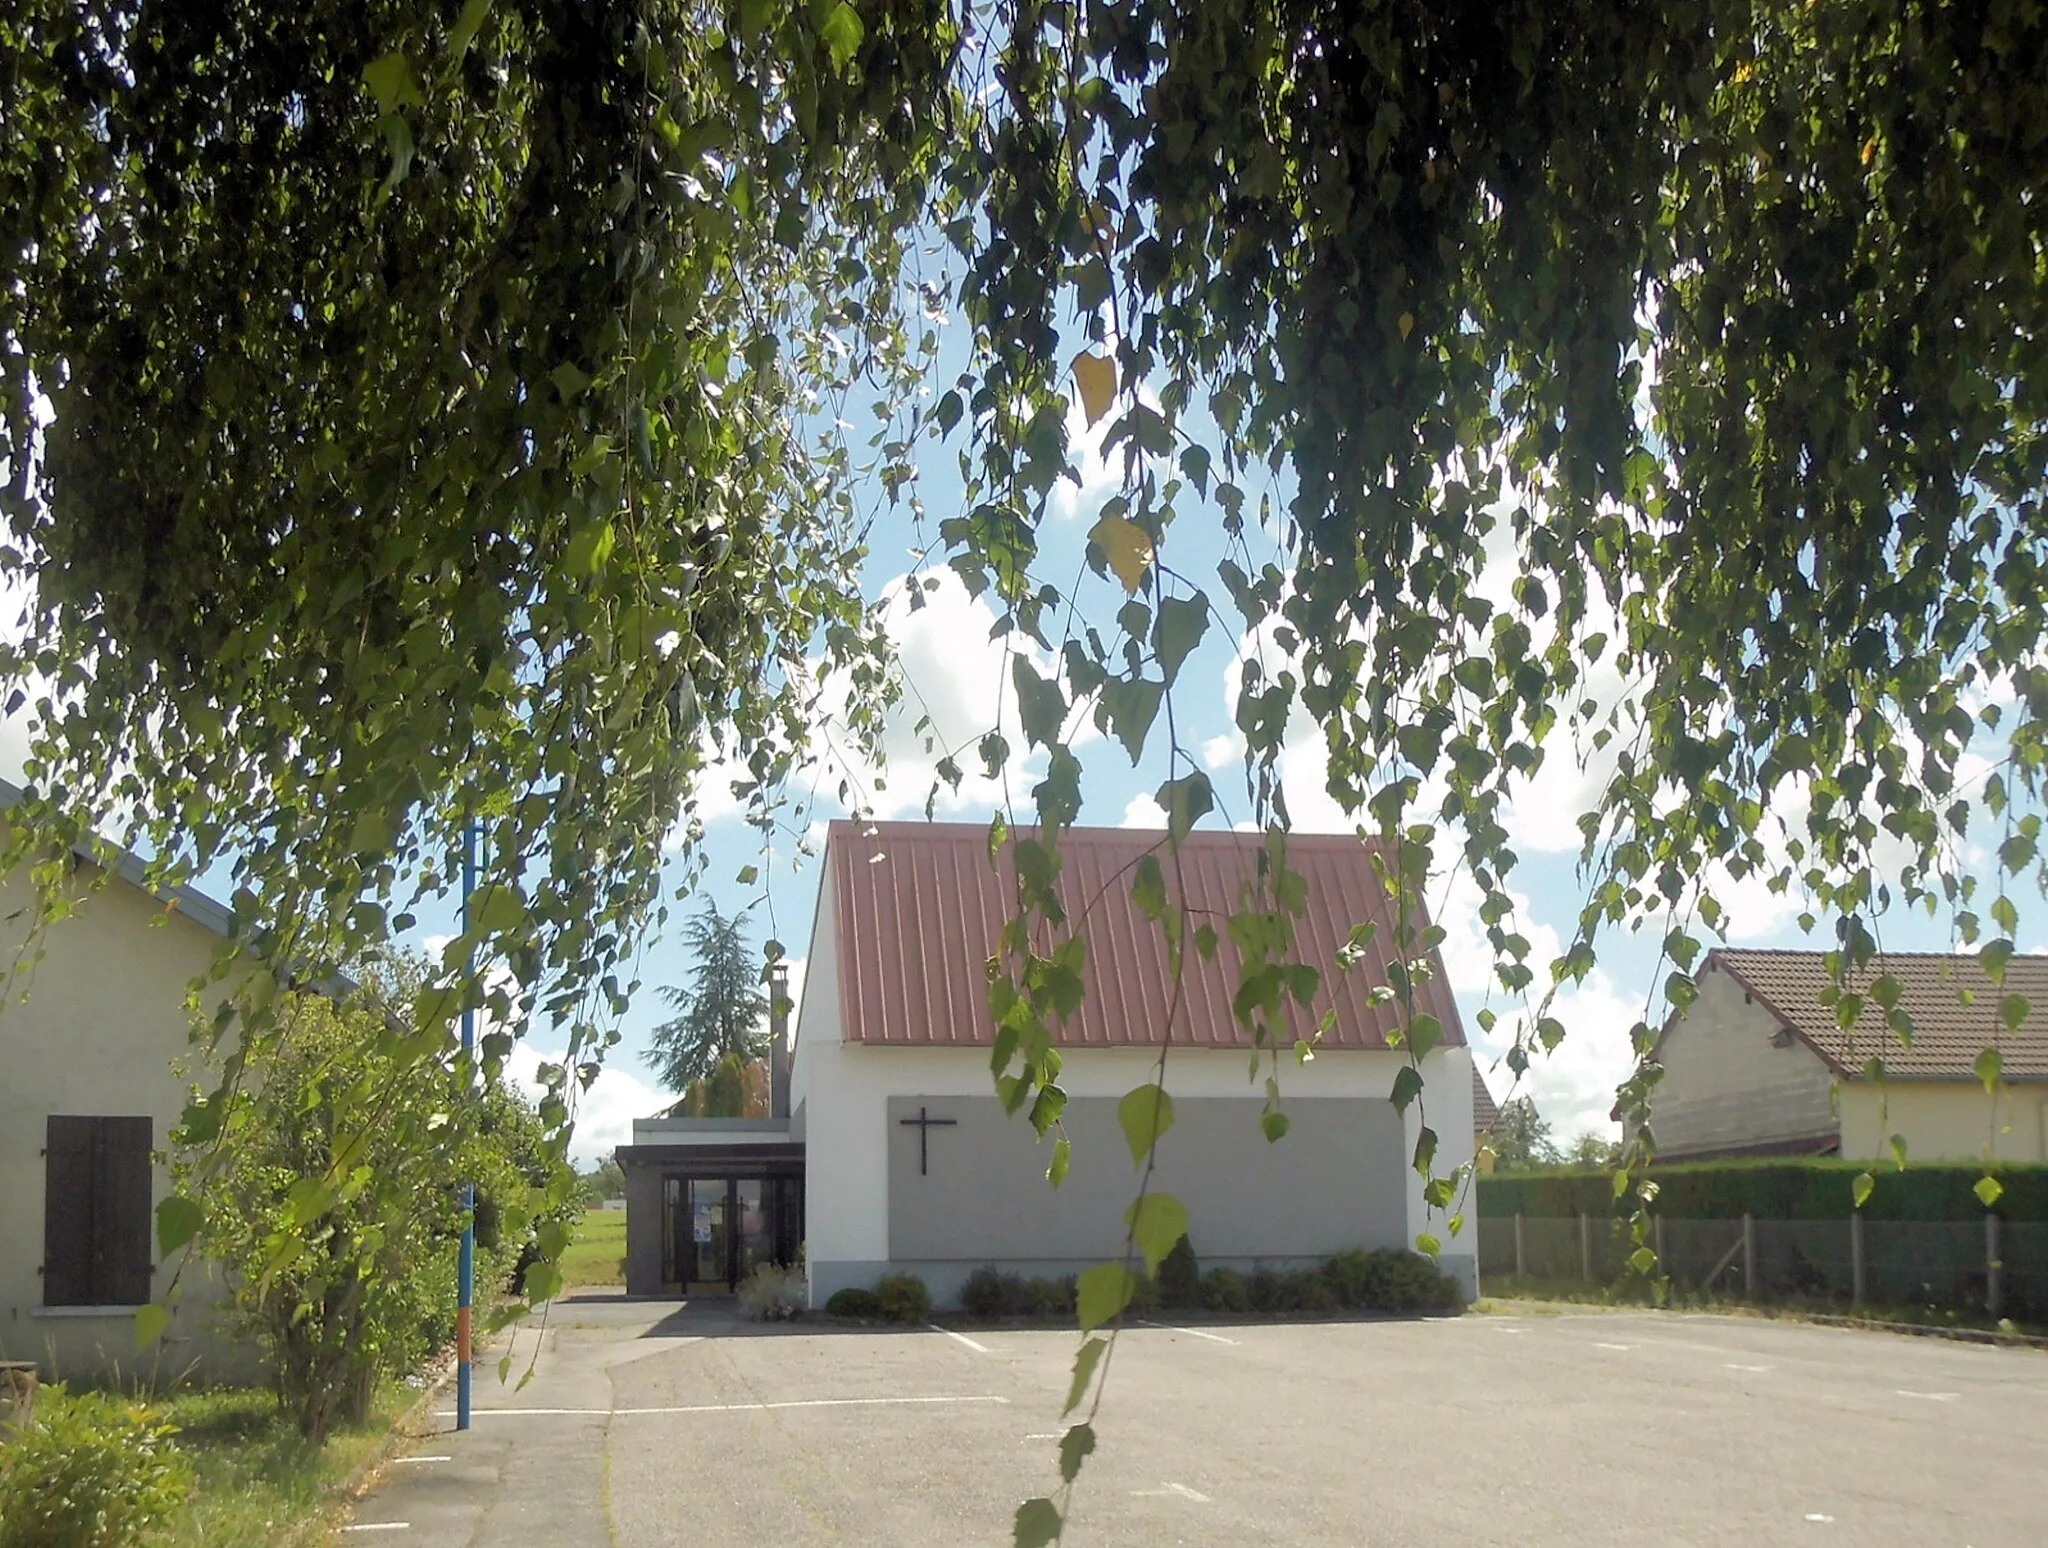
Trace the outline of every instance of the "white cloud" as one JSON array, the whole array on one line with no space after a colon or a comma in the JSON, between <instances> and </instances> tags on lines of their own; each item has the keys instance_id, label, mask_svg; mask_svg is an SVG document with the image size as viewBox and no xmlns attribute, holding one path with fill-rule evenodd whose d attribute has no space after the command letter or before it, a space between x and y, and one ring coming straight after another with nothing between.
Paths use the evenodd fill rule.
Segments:
<instances>
[{"instance_id":1,"label":"white cloud","mask_svg":"<svg viewBox=\"0 0 2048 1548\"><path fill-rule=\"evenodd\" d=\"M1347 810L1328 788L1328 749L1319 732L1312 740L1288 740L1278 756L1277 767L1293 831L1308 833L1355 833L1359 826L1359 818Z\"/></svg>"},{"instance_id":2,"label":"white cloud","mask_svg":"<svg viewBox=\"0 0 2048 1548\"><path fill-rule=\"evenodd\" d=\"M1529 1094L1561 1144L1589 1129L1609 1138L1619 1133L1619 1125L1610 1119L1618 1088L1635 1066L1629 1031L1644 1012L1644 999L1623 994L1604 972L1596 969L1584 983L1558 991L1549 1012L1565 1028L1565 1036L1554 1051L1546 1054L1539 1043L1529 1043L1529 1070L1512 1091L1513 1075L1504 1060L1523 1018L1504 1015L1490 1034L1466 1026L1475 1057L1498 1101Z\"/></svg>"},{"instance_id":3,"label":"white cloud","mask_svg":"<svg viewBox=\"0 0 2048 1548\"><path fill-rule=\"evenodd\" d=\"M1120 446L1113 456L1104 452L1107 437L1127 407L1121 400L1092 428L1087 425L1077 393L1070 400L1066 428L1069 451L1080 453L1075 469L1078 479L1063 476L1056 484L1050 501L1054 516L1063 521L1085 516L1091 520L1110 496L1123 486L1127 446ZM1157 412L1161 407L1160 399L1149 385L1140 384L1139 400ZM1148 459L1140 459L1141 468Z\"/></svg>"},{"instance_id":4,"label":"white cloud","mask_svg":"<svg viewBox=\"0 0 2048 1548\"><path fill-rule=\"evenodd\" d=\"M571 1156L576 1166L586 1170L606 1158L620 1145L632 1143L632 1119L656 1116L674 1103L676 1097L616 1064L607 1063L588 1090L580 1090L571 1082L575 1119ZM537 1074L542 1064L560 1064L562 1050L544 1050L524 1042L515 1045L506 1063L506 1077L527 1097L537 1101L545 1090Z\"/></svg>"},{"instance_id":5,"label":"white cloud","mask_svg":"<svg viewBox=\"0 0 2048 1548\"><path fill-rule=\"evenodd\" d=\"M925 576L900 576L883 587L877 605L900 695L883 719L875 757L849 722L850 687L829 676L821 686L806 771L792 778L792 789L803 791L805 810L862 809L879 819L921 814L929 797L937 814L1028 800L1043 765L1043 755L1028 748L1018 720L1011 657L1024 651L1042 676L1054 674L1052 660L1010 637L993 637L997 616L985 599L971 596L950 568ZM693 817L705 824L739 815L743 804L731 794L732 781L745 773L731 764L715 762L698 777ZM978 746L987 732L1000 730L1009 745L1008 758L993 778L987 772ZM1071 746L1099 735L1078 708L1067 726ZM939 779L939 764L950 756L963 774L957 790ZM667 837L670 849L682 846L690 827L681 819ZM823 837L816 820L810 824L814 839Z\"/></svg>"},{"instance_id":6,"label":"white cloud","mask_svg":"<svg viewBox=\"0 0 2048 1548\"><path fill-rule=\"evenodd\" d=\"M24 703L12 713L0 713L0 776L20 784L38 721L38 706L53 695L55 680L42 672L30 671L15 683L24 695ZM0 639L17 646L27 638L37 592L25 568L0 572ZM0 527L0 535L9 535Z\"/></svg>"},{"instance_id":7,"label":"white cloud","mask_svg":"<svg viewBox=\"0 0 2048 1548\"><path fill-rule=\"evenodd\" d=\"M1439 949L1450 986L1458 995L1504 995L1495 972L1495 956L1478 913L1484 896L1469 871L1461 865L1452 871L1431 914L1446 935ZM1503 928L1522 934L1531 944L1527 962L1542 985L1551 965L1561 954L1560 938L1552 926L1534 920L1529 898L1510 887L1506 892L1515 909L1512 918L1503 922Z\"/></svg>"},{"instance_id":8,"label":"white cloud","mask_svg":"<svg viewBox=\"0 0 2048 1548\"><path fill-rule=\"evenodd\" d=\"M885 716L876 760L868 756L846 724L844 689L830 689L813 750L819 764L818 789L851 807L865 805L878 819L921 812L929 797L939 813L1027 799L1037 776L1019 724L1011 660L1022 648L1009 637L993 637L997 616L985 598L971 596L952 570L940 570L927 577L901 577L884 587L880 606L902 695ZM993 778L988 775L978 746L986 733L999 729L1009 744L1009 758ZM938 766L950 755L963 773L958 789L939 781ZM1051 675L1054 664L1031 652L1032 665L1043 675Z\"/></svg>"},{"instance_id":9,"label":"white cloud","mask_svg":"<svg viewBox=\"0 0 2048 1548\"><path fill-rule=\"evenodd\" d=\"M1296 701L1290 708L1275 766L1293 830L1308 833L1355 833L1358 822L1328 790L1328 745L1322 728ZM1270 616L1242 635L1233 659L1224 669L1223 698L1234 719L1243 686L1246 662L1256 662L1261 674L1257 686L1273 682L1283 671L1299 674L1300 649L1286 650L1274 636L1287 625L1279 616ZM1241 732L1212 738L1202 748L1203 761L1213 770L1245 756Z\"/></svg>"},{"instance_id":10,"label":"white cloud","mask_svg":"<svg viewBox=\"0 0 2048 1548\"><path fill-rule=\"evenodd\" d=\"M1535 976L1528 999L1500 988L1495 971L1495 956L1479 917L1482 890L1462 866L1452 873L1432 914L1446 933L1440 951L1449 985L1459 997L1470 1046L1498 1101L1529 1094L1562 1144L1586 1129L1612 1136L1619 1128L1608 1118L1619 1086L1635 1065L1629 1032L1644 1010L1645 1000L1622 994L1605 971L1596 969L1584 983L1559 989L1549 1012L1565 1029L1565 1039L1549 1054L1529 1038L1530 1067L1518 1086L1504 1059L1522 1028L1533 1034L1533 1017L1561 948L1557 929L1536 919L1528 897L1510 887L1513 915L1502 925L1529 940L1527 964ZM1490 1032L1481 1030L1472 1011L1489 1003L1500 1017Z\"/></svg>"},{"instance_id":11,"label":"white cloud","mask_svg":"<svg viewBox=\"0 0 2048 1548\"><path fill-rule=\"evenodd\" d=\"M1126 806L1120 826L1127 829L1164 829L1167 824L1165 811L1151 794L1141 793L1132 797Z\"/></svg>"},{"instance_id":12,"label":"white cloud","mask_svg":"<svg viewBox=\"0 0 2048 1548\"><path fill-rule=\"evenodd\" d=\"M1070 453L1077 449L1080 454L1075 470L1078 478L1062 477L1055 486L1051 500L1053 514L1060 520L1072 520L1086 512L1091 518L1122 482L1120 472L1112 467L1103 450L1103 438L1114 416L1106 416L1093 431L1087 426L1080 407L1077 394L1069 409L1066 425Z\"/></svg>"},{"instance_id":13,"label":"white cloud","mask_svg":"<svg viewBox=\"0 0 2048 1548\"><path fill-rule=\"evenodd\" d=\"M719 754L715 745L708 736L700 741L706 761L693 780L683 813L664 839L664 849L681 849L692 822L706 826L740 815L743 808L742 799L733 792L733 783L746 777L745 769Z\"/></svg>"}]
</instances>

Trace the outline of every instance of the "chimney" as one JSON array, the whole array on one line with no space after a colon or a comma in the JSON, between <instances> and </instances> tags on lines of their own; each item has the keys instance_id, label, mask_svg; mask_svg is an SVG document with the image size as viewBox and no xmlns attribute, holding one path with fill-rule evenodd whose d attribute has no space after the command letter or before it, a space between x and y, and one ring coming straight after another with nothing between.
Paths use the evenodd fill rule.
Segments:
<instances>
[{"instance_id":1,"label":"chimney","mask_svg":"<svg viewBox=\"0 0 2048 1548\"><path fill-rule=\"evenodd\" d=\"M789 1044L788 972L786 961L778 960L768 966L768 993L770 1001L770 1119L787 1119L790 1115L791 1050Z\"/></svg>"}]
</instances>

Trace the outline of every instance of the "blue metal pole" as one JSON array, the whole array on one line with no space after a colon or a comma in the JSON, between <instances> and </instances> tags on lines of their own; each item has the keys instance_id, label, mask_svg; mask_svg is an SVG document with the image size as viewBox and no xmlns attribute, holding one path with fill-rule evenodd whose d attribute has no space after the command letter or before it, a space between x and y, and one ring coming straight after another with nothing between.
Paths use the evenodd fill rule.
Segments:
<instances>
[{"instance_id":1,"label":"blue metal pole","mask_svg":"<svg viewBox=\"0 0 2048 1548\"><path fill-rule=\"evenodd\" d=\"M457 1334L457 1430L469 1430L472 1422L472 1328L475 1244L474 1182L464 1181L461 1186L464 1225L459 1252ZM462 884L462 928L466 934L470 925L470 900L475 887L477 831L472 821L463 829ZM463 1081L473 1083L475 1016L466 993L461 1019L461 1068ZM473 953L468 968L474 974Z\"/></svg>"}]
</instances>

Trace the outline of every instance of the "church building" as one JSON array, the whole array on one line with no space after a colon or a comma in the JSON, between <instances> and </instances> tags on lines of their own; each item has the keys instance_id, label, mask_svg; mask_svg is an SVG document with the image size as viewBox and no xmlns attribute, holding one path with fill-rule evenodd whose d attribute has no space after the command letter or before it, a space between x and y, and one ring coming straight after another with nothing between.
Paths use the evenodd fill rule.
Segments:
<instances>
[{"instance_id":1,"label":"church building","mask_svg":"<svg viewBox=\"0 0 2048 1548\"><path fill-rule=\"evenodd\" d=\"M1395 931L1371 847L1350 836L1293 835L1287 862L1308 884L1292 958L1318 968L1322 983L1274 1063L1232 1014L1239 964L1225 925L1253 878L1264 836L1220 831L1191 834L1178 854L1190 924L1212 923L1222 940L1212 961L1189 951L1177 1010L1163 935L1129 898L1136 864L1154 849L1175 874L1157 830L1071 829L1060 840L1062 901L1088 937L1084 1002L1058 1033L1071 1171L1058 1190L1045 1179L1053 1151L1022 1115L1006 1116L992 1086L987 964L1016 899L1011 854L992 860L982 824L836 822L828 834L801 1006L791 1040L777 1020L770 1118L642 1120L618 1157L628 1176L628 1290L639 1295L727 1290L761 1261L803 1261L813 1304L900 1270L921 1275L940 1305L982 1264L1028 1275L1070 1274L1120 1254L1138 1178L1116 1114L1123 1094L1156 1078L1162 1042L1174 1121L1160 1142L1154 1183L1187 1205L1190 1241L1203 1267L1301 1266L1350 1247L1412 1246L1425 1231L1443 1241L1442 1266L1476 1295L1476 1237L1470 1226L1454 1238L1410 1163L1424 1122L1437 1133L1439 1174L1473 1157L1473 1063L1440 961L1417 990L1417 1010L1437 1017L1445 1036L1423 1059L1423 1093L1403 1115L1389 1098L1407 1054L1387 1042L1399 1026L1397 1006L1373 1002ZM1262 1128L1267 1075L1277 1075L1286 1134L1271 1142ZM1381 925L1349 969L1340 958L1356 924ZM1313 1058L1299 1059L1292 1039L1314 1039Z\"/></svg>"}]
</instances>

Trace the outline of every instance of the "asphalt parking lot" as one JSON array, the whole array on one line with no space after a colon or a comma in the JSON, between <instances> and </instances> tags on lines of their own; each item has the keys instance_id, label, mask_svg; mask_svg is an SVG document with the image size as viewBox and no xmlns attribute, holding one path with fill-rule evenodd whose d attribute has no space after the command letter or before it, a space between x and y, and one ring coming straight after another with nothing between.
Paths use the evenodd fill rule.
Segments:
<instances>
[{"instance_id":1,"label":"asphalt parking lot","mask_svg":"<svg viewBox=\"0 0 2048 1548\"><path fill-rule=\"evenodd\" d=\"M1080 1478L1067 1544L1501 1545L1830 1544L2037 1548L2048 1536L2048 1353L1731 1317L1532 1310L1440 1320L1130 1328L1114 1354L1096 1451ZM350 1539L437 1548L517 1541L524 1548L1006 1544L1016 1503L1057 1483L1055 1448L1074 1335L1049 1330L890 1331L749 1327L717 1308L573 1301L556 1306L534 1380L516 1391L479 1372L475 1428L455 1435L448 1418L361 1503Z\"/></svg>"}]
</instances>

